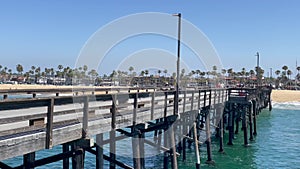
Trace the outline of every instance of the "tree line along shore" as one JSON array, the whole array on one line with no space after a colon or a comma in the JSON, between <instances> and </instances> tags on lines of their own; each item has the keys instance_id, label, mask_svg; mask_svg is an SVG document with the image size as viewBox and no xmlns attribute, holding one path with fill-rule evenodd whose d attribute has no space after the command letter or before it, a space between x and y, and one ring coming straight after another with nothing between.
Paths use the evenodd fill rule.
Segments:
<instances>
[{"instance_id":1,"label":"tree line along shore","mask_svg":"<svg viewBox=\"0 0 300 169\"><path fill-rule=\"evenodd\" d=\"M175 86L176 72L169 73L167 69L163 70L142 70L137 73L132 65L126 70L115 70L108 74L101 75L94 69L89 70L87 64L77 68L65 67L62 65L58 65L57 68L43 68L36 66L31 66L30 70L25 70L21 64L17 64L15 69L13 69L0 65L0 83L9 84L21 84L66 85L106 86L128 86L151 87ZM180 74L180 86L185 87L194 87L198 86L207 87L230 87L238 85L247 86L252 86L257 84L259 79L263 85L271 85L275 88L284 89L300 90L299 82L300 80L300 66L298 66L295 72L291 71L285 64L281 69L277 69L273 73L271 69L266 77L264 76L265 72L261 67L256 67L252 70L247 70L243 67L240 71L236 71L231 68L218 70L216 66L213 66L211 70L203 71L199 69L188 72L184 69L181 69Z\"/></svg>"}]
</instances>

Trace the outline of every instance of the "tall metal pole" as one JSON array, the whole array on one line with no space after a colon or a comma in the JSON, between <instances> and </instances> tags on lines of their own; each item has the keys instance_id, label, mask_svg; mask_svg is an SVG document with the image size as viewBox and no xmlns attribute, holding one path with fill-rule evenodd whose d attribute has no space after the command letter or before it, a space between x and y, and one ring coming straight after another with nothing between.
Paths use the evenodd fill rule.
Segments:
<instances>
[{"instance_id":1,"label":"tall metal pole","mask_svg":"<svg viewBox=\"0 0 300 169\"><path fill-rule=\"evenodd\" d=\"M175 109L174 113L177 114L178 114L178 109L179 93L179 84L180 78L179 80L180 72L180 43L181 27L181 13L176 13L178 14L173 14L173 16L178 16L178 32L177 49L177 70L176 83L176 87L175 100L174 98L175 102Z\"/></svg>"},{"instance_id":2,"label":"tall metal pole","mask_svg":"<svg viewBox=\"0 0 300 169\"><path fill-rule=\"evenodd\" d=\"M259 60L259 53L258 51L256 55L257 57L257 79L258 85L257 83L258 86L262 84L260 84L261 82L260 77L260 73Z\"/></svg>"}]
</instances>

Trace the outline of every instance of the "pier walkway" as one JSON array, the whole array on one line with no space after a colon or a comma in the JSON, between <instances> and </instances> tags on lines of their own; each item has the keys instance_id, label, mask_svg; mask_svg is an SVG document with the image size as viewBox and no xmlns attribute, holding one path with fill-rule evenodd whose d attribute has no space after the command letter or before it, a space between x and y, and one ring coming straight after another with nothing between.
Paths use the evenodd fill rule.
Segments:
<instances>
[{"instance_id":1,"label":"pier walkway","mask_svg":"<svg viewBox=\"0 0 300 169\"><path fill-rule=\"evenodd\" d=\"M164 153L164 168L178 168L177 161L180 157L184 161L186 157L186 148L192 145L195 146L196 168L200 168L200 157L199 146L206 143L207 149L207 164L214 163L211 153L211 135L216 134L220 141L220 152L223 152L223 136L227 128L229 136L228 144L233 145L233 136L239 132L239 122L241 121L244 134L244 144L248 146L248 139L253 140L256 133L256 118L260 111L268 106L271 110L270 89L266 87L257 88L205 89L195 89L180 91L177 99L175 91L157 91L153 89L123 89L107 90L101 89L102 94L97 94L97 91L90 90L64 91L9 91L0 91L4 99L0 101L0 168L33 168L62 160L62 168L66 169L70 167L74 169L84 168L85 152L94 153L96 161L95 168L103 169L103 160L110 161L110 168L112 169L118 166L122 168L135 168L140 169L145 168L145 154L144 145L147 144ZM132 154L133 166L129 165L117 160L117 149L116 142L129 137L132 138L132 149L128 154ZM53 156L36 158L36 152L41 150L48 149L62 144L63 151ZM23 155L23 165L12 167L1 161ZM8 99L10 93L24 93L31 94L33 98L19 99ZM37 97L37 93L54 93L53 97ZM109 144L109 156L103 153L104 144ZM145 132L153 135L153 139L145 138ZM109 138L104 140L103 133L109 133ZM62 92L72 94L63 96ZM73 159L71 164L69 159Z\"/></svg>"}]
</instances>

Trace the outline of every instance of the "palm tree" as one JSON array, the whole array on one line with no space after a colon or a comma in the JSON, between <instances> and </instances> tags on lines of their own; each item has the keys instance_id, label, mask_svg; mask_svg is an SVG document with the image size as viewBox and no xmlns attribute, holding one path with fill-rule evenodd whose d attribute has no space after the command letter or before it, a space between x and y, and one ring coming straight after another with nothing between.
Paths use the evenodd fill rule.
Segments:
<instances>
[{"instance_id":1,"label":"palm tree","mask_svg":"<svg viewBox=\"0 0 300 169\"><path fill-rule=\"evenodd\" d=\"M12 69L8 69L9 76L8 78L9 80L12 74Z\"/></svg>"},{"instance_id":2,"label":"palm tree","mask_svg":"<svg viewBox=\"0 0 300 169\"><path fill-rule=\"evenodd\" d=\"M145 71L143 69L140 73L140 76L144 76L145 75Z\"/></svg>"},{"instance_id":3,"label":"palm tree","mask_svg":"<svg viewBox=\"0 0 300 169\"><path fill-rule=\"evenodd\" d=\"M284 71L284 75L287 75L288 66L284 65L282 68Z\"/></svg>"},{"instance_id":4,"label":"palm tree","mask_svg":"<svg viewBox=\"0 0 300 169\"><path fill-rule=\"evenodd\" d=\"M31 66L31 70L34 71L35 71L36 67L35 66Z\"/></svg>"},{"instance_id":5,"label":"palm tree","mask_svg":"<svg viewBox=\"0 0 300 169\"><path fill-rule=\"evenodd\" d=\"M132 72L134 69L131 65L128 70L129 70L129 71L132 76Z\"/></svg>"},{"instance_id":6,"label":"palm tree","mask_svg":"<svg viewBox=\"0 0 300 169\"><path fill-rule=\"evenodd\" d=\"M37 84L37 80L40 76L40 73L41 69L42 68L38 67L35 69L35 81Z\"/></svg>"},{"instance_id":7,"label":"palm tree","mask_svg":"<svg viewBox=\"0 0 300 169\"><path fill-rule=\"evenodd\" d=\"M229 77L232 76L233 70L232 68L229 68L227 71Z\"/></svg>"},{"instance_id":8,"label":"palm tree","mask_svg":"<svg viewBox=\"0 0 300 169\"><path fill-rule=\"evenodd\" d=\"M217 66L213 66L213 69L211 73L214 77L215 76L217 75Z\"/></svg>"},{"instance_id":9,"label":"palm tree","mask_svg":"<svg viewBox=\"0 0 300 169\"><path fill-rule=\"evenodd\" d=\"M300 66L299 66L296 68L298 72L297 75L298 77L300 70Z\"/></svg>"},{"instance_id":10,"label":"palm tree","mask_svg":"<svg viewBox=\"0 0 300 169\"><path fill-rule=\"evenodd\" d=\"M84 76L85 76L88 69L88 67L89 66L85 65L83 67Z\"/></svg>"},{"instance_id":11,"label":"palm tree","mask_svg":"<svg viewBox=\"0 0 300 169\"><path fill-rule=\"evenodd\" d=\"M160 78L161 70L158 70L158 74Z\"/></svg>"},{"instance_id":12,"label":"palm tree","mask_svg":"<svg viewBox=\"0 0 300 169\"><path fill-rule=\"evenodd\" d=\"M244 77L246 73L246 69L244 68L242 68L241 75Z\"/></svg>"},{"instance_id":13,"label":"palm tree","mask_svg":"<svg viewBox=\"0 0 300 169\"><path fill-rule=\"evenodd\" d=\"M17 72L20 74L22 74L23 70L23 66L21 64L17 64L16 67Z\"/></svg>"},{"instance_id":14,"label":"palm tree","mask_svg":"<svg viewBox=\"0 0 300 169\"><path fill-rule=\"evenodd\" d=\"M221 72L224 77L227 71L226 69L222 69Z\"/></svg>"},{"instance_id":15,"label":"palm tree","mask_svg":"<svg viewBox=\"0 0 300 169\"><path fill-rule=\"evenodd\" d=\"M149 70L145 70L145 75L147 76L149 74Z\"/></svg>"},{"instance_id":16,"label":"palm tree","mask_svg":"<svg viewBox=\"0 0 300 169\"><path fill-rule=\"evenodd\" d=\"M60 72L62 72L60 71L64 68L63 67L62 65L58 65L58 68Z\"/></svg>"},{"instance_id":17,"label":"palm tree","mask_svg":"<svg viewBox=\"0 0 300 169\"><path fill-rule=\"evenodd\" d=\"M255 71L251 69L249 72L251 77L253 77L255 75Z\"/></svg>"},{"instance_id":18,"label":"palm tree","mask_svg":"<svg viewBox=\"0 0 300 169\"><path fill-rule=\"evenodd\" d=\"M162 72L165 74L165 78L167 75L168 70L166 69Z\"/></svg>"},{"instance_id":19,"label":"palm tree","mask_svg":"<svg viewBox=\"0 0 300 169\"><path fill-rule=\"evenodd\" d=\"M287 70L288 79L290 79L292 74L292 71L291 70Z\"/></svg>"},{"instance_id":20,"label":"palm tree","mask_svg":"<svg viewBox=\"0 0 300 169\"><path fill-rule=\"evenodd\" d=\"M280 74L282 72L280 70L276 70L275 73L277 75L277 79Z\"/></svg>"}]
</instances>

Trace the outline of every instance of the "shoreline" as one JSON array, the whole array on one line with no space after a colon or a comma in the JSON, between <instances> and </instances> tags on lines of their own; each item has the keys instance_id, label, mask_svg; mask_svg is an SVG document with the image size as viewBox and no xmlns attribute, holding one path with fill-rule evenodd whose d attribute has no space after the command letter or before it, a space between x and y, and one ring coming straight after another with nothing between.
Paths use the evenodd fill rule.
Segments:
<instances>
[{"instance_id":1,"label":"shoreline","mask_svg":"<svg viewBox=\"0 0 300 169\"><path fill-rule=\"evenodd\" d=\"M289 102L300 102L300 91L292 90L272 90L271 96L271 100L274 102L280 103Z\"/></svg>"}]
</instances>

